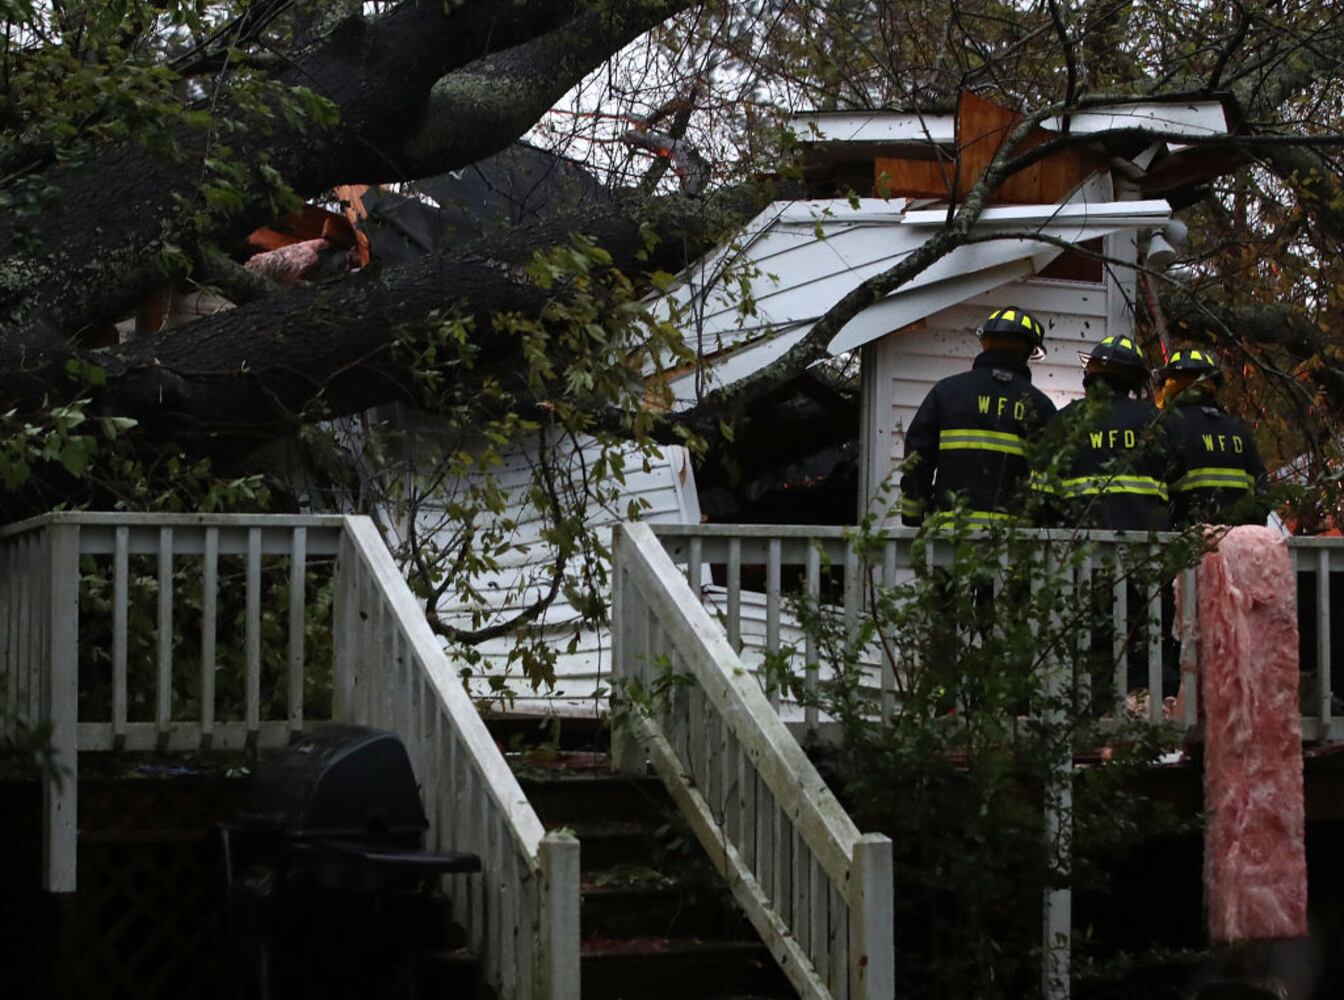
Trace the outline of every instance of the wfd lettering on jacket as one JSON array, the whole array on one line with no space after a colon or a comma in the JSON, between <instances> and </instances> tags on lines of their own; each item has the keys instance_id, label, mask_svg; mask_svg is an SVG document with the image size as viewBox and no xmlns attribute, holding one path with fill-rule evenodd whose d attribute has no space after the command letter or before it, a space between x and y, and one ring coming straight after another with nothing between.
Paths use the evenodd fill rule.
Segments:
<instances>
[{"instance_id":1,"label":"wfd lettering on jacket","mask_svg":"<svg viewBox=\"0 0 1344 1000\"><path fill-rule=\"evenodd\" d=\"M1228 440L1231 439L1232 451L1237 454L1244 453L1244 442L1241 435L1234 434L1230 435L1222 434L1201 434L1201 440L1205 451L1226 453L1228 449ZM1215 449L1215 440L1218 445Z\"/></svg>"},{"instance_id":2,"label":"wfd lettering on jacket","mask_svg":"<svg viewBox=\"0 0 1344 1000\"><path fill-rule=\"evenodd\" d=\"M1011 404L1011 412L1014 419L1020 421L1026 418L1026 401L1022 399L1013 400L1004 396L977 395L978 413L987 415L992 413L996 416L1002 417Z\"/></svg>"}]
</instances>

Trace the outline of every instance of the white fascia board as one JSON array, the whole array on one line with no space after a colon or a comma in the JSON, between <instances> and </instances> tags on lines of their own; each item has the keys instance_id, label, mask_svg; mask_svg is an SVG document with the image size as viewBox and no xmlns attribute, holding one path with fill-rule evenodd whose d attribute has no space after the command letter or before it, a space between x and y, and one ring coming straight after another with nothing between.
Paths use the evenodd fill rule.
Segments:
<instances>
[{"instance_id":1,"label":"white fascia board","mask_svg":"<svg viewBox=\"0 0 1344 1000\"><path fill-rule=\"evenodd\" d=\"M926 143L937 145L954 145L956 138L956 117L952 114L923 114L910 112L876 111L872 112L817 112L794 115L788 121L788 126L801 142Z\"/></svg>"},{"instance_id":2,"label":"white fascia board","mask_svg":"<svg viewBox=\"0 0 1344 1000\"><path fill-rule=\"evenodd\" d=\"M819 222L824 228L827 224L880 223L892 224L902 221L907 214L908 200L903 198L865 198L851 199L838 198L780 203L775 216L779 225L815 227Z\"/></svg>"},{"instance_id":3,"label":"white fascia board","mask_svg":"<svg viewBox=\"0 0 1344 1000\"><path fill-rule=\"evenodd\" d=\"M996 266L927 285L904 295L894 295L871 306L845 324L828 345L828 351L835 356L861 346L926 317L1018 279L1030 276L1034 271L1032 256L1024 256ZM1056 247L1049 247L1056 256L1061 250Z\"/></svg>"},{"instance_id":4,"label":"white fascia board","mask_svg":"<svg viewBox=\"0 0 1344 1000\"><path fill-rule=\"evenodd\" d=\"M1180 102L1138 102L1093 109L1068 116L1069 132L1076 134L1092 134L1114 130L1139 128L1182 135L1226 135L1229 129L1224 108L1220 100ZM1061 118L1052 118L1042 122L1042 127L1051 131L1061 131L1064 125Z\"/></svg>"},{"instance_id":5,"label":"white fascia board","mask_svg":"<svg viewBox=\"0 0 1344 1000\"><path fill-rule=\"evenodd\" d=\"M1161 224L1171 218L1172 208L1164 199L1105 203L1089 202L1037 205L1021 205L990 207L983 211L976 222L976 228L988 226L1009 227L1056 225L1067 223L1129 227L1147 227ZM943 226L948 219L945 209L906 212L901 221L903 225L924 226Z\"/></svg>"}]
</instances>

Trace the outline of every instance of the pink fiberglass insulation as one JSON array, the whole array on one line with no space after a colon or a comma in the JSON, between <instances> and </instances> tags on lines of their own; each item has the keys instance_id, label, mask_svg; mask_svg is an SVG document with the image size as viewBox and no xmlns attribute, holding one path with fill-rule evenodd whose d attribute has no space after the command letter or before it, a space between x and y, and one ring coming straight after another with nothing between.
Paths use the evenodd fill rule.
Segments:
<instances>
[{"instance_id":1,"label":"pink fiberglass insulation","mask_svg":"<svg viewBox=\"0 0 1344 1000\"><path fill-rule=\"evenodd\" d=\"M1198 575L1201 692L1205 719L1205 804L1210 815L1206 827L1204 873L1212 941L1261 940L1305 935L1307 900L1301 743L1298 698L1298 637L1295 575L1285 539L1273 530L1256 526L1232 527L1214 552L1206 555Z\"/></svg>"}]
</instances>

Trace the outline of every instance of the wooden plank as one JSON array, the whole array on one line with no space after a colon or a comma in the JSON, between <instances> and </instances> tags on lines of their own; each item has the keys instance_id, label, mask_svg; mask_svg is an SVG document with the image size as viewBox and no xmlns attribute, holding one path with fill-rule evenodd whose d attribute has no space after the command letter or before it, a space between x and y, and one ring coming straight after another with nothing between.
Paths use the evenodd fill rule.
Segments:
<instances>
[{"instance_id":1,"label":"wooden plank","mask_svg":"<svg viewBox=\"0 0 1344 1000\"><path fill-rule=\"evenodd\" d=\"M1112 661L1114 672L1114 710L1117 716L1126 711L1128 687L1128 647L1127 634L1129 619L1127 603L1128 589L1120 559L1118 549L1113 549L1115 557L1112 565L1114 576L1112 584Z\"/></svg>"},{"instance_id":2,"label":"wooden plank","mask_svg":"<svg viewBox=\"0 0 1344 1000\"><path fill-rule=\"evenodd\" d=\"M892 929L894 925L894 896L892 843L887 836L867 833L856 846L849 886L849 996L859 1000L888 1000L895 995L895 962Z\"/></svg>"},{"instance_id":3,"label":"wooden plank","mask_svg":"<svg viewBox=\"0 0 1344 1000\"><path fill-rule=\"evenodd\" d=\"M1092 678L1090 656L1092 632L1091 628L1079 628L1076 642L1077 662L1080 666L1074 677L1076 694L1075 709L1090 718L1092 711ZM1075 606L1092 608L1092 559L1090 554L1085 554L1076 569L1074 600Z\"/></svg>"},{"instance_id":4,"label":"wooden plank","mask_svg":"<svg viewBox=\"0 0 1344 1000\"><path fill-rule=\"evenodd\" d=\"M260 728L261 618L261 528L253 527L248 530L248 545L246 561L245 658L245 719L250 732L258 732Z\"/></svg>"},{"instance_id":5,"label":"wooden plank","mask_svg":"<svg viewBox=\"0 0 1344 1000\"><path fill-rule=\"evenodd\" d=\"M727 630L729 644L738 651L742 650L741 629L741 580L742 546L741 539L733 536L728 543L728 549L726 579L727 591Z\"/></svg>"},{"instance_id":6,"label":"wooden plank","mask_svg":"<svg viewBox=\"0 0 1344 1000\"><path fill-rule=\"evenodd\" d=\"M699 595L702 584L702 571L703 563L702 540L697 537L692 537L690 544L689 556L687 562L687 580L692 592Z\"/></svg>"},{"instance_id":7,"label":"wooden plank","mask_svg":"<svg viewBox=\"0 0 1344 1000\"><path fill-rule=\"evenodd\" d=\"M125 525L115 528L112 599L112 719L115 749L120 749L127 723L128 693L128 676L127 672L129 580L128 538L129 530Z\"/></svg>"},{"instance_id":8,"label":"wooden plank","mask_svg":"<svg viewBox=\"0 0 1344 1000\"><path fill-rule=\"evenodd\" d=\"M91 532L97 538L97 529L126 525L133 528L144 527L157 531L160 527L199 528L208 526L275 529L280 524L285 530L296 525L338 531L343 527L343 515L175 513L113 511L109 512L85 511L59 511L33 517L0 530L0 538L21 533L38 525L69 524L81 526L81 552L87 551L83 546L83 537Z\"/></svg>"},{"instance_id":9,"label":"wooden plank","mask_svg":"<svg viewBox=\"0 0 1344 1000\"><path fill-rule=\"evenodd\" d=\"M1329 728L1332 709L1331 649L1330 550L1323 548L1316 552L1316 640L1317 644L1316 671L1317 714L1323 728Z\"/></svg>"},{"instance_id":10,"label":"wooden plank","mask_svg":"<svg viewBox=\"0 0 1344 1000\"><path fill-rule=\"evenodd\" d=\"M826 973L832 997L850 997L848 980L849 966L849 933L848 906L837 883L831 881L826 888L830 897L829 910L830 917L828 951L830 967L822 972Z\"/></svg>"},{"instance_id":11,"label":"wooden plank","mask_svg":"<svg viewBox=\"0 0 1344 1000\"><path fill-rule=\"evenodd\" d=\"M638 597L621 567L620 548L623 538L619 531L614 531L612 537L612 583L611 634L613 692L623 699L629 697L629 687L639 678L635 644L635 628L640 611ZM643 750L633 736L628 725L613 723L611 735L611 765L614 772L635 776L642 773L645 766Z\"/></svg>"},{"instance_id":12,"label":"wooden plank","mask_svg":"<svg viewBox=\"0 0 1344 1000\"><path fill-rule=\"evenodd\" d=\"M17 725L16 713L17 701L17 665L15 657L11 654L9 642L17 627L13 620L12 605L14 590L21 585L13 561L15 544L11 541L0 541L0 687L5 699L5 710L0 717L0 735L12 739Z\"/></svg>"},{"instance_id":13,"label":"wooden plank","mask_svg":"<svg viewBox=\"0 0 1344 1000\"><path fill-rule=\"evenodd\" d=\"M199 750L205 747L201 724L195 721L176 720L171 726L166 739L162 739L156 722L127 722L120 749L129 752L160 750L167 752L187 752ZM216 720L211 733L210 749L224 751L240 750L253 746L262 749L286 747L290 741L287 721L263 720L257 730L250 729L246 723ZM80 751L109 752L115 748L112 724L108 722L80 722L78 726L77 742ZM309 721L317 723L329 720L314 719Z\"/></svg>"},{"instance_id":14,"label":"wooden plank","mask_svg":"<svg viewBox=\"0 0 1344 1000\"><path fill-rule=\"evenodd\" d=\"M772 886L770 895L775 907L792 931L793 924L787 917L792 898L791 878L793 863L792 851L795 830L777 805L774 807L773 832Z\"/></svg>"},{"instance_id":15,"label":"wooden plank","mask_svg":"<svg viewBox=\"0 0 1344 1000\"><path fill-rule=\"evenodd\" d=\"M202 746L208 748L212 746L216 711L216 650L218 618L218 529L208 527L205 532L202 568L201 662L200 669Z\"/></svg>"},{"instance_id":16,"label":"wooden plank","mask_svg":"<svg viewBox=\"0 0 1344 1000\"><path fill-rule=\"evenodd\" d=\"M77 806L78 780L79 553L79 525L61 524L48 527L45 574L45 628L49 637L49 660L45 665L46 688L43 699L47 707L46 720L50 727L50 739L58 765L66 769L62 782L44 781L44 889L56 893L76 892Z\"/></svg>"},{"instance_id":17,"label":"wooden plank","mask_svg":"<svg viewBox=\"0 0 1344 1000\"><path fill-rule=\"evenodd\" d=\"M900 654L896 636L891 636L891 655L883 657L881 666L880 705L881 718L884 722L890 720L895 708L896 667ZM883 559L882 586L890 593L896 585L896 544L892 541L886 541L883 545ZM1000 587L999 578L996 574L994 585L996 595ZM810 567L809 569L809 593L811 589Z\"/></svg>"},{"instance_id":18,"label":"wooden plank","mask_svg":"<svg viewBox=\"0 0 1344 1000\"><path fill-rule=\"evenodd\" d=\"M1146 592L1146 633L1147 641L1148 715L1150 722L1161 723L1164 717L1162 674L1161 599L1160 586L1156 580L1148 584ZM1151 563L1155 566L1160 553L1154 545L1149 552Z\"/></svg>"},{"instance_id":19,"label":"wooden plank","mask_svg":"<svg viewBox=\"0 0 1344 1000\"><path fill-rule=\"evenodd\" d=\"M786 914L786 921L804 953L810 955L811 933L811 900L809 895L811 887L811 856L800 833L790 824L791 843L790 900Z\"/></svg>"},{"instance_id":20,"label":"wooden plank","mask_svg":"<svg viewBox=\"0 0 1344 1000\"><path fill-rule=\"evenodd\" d=\"M807 911L809 946L808 954L816 970L828 970L830 966L830 917L829 906L831 897L830 888L824 869L813 854L807 851L808 873L808 897L809 905Z\"/></svg>"},{"instance_id":21,"label":"wooden plank","mask_svg":"<svg viewBox=\"0 0 1344 1000\"><path fill-rule=\"evenodd\" d=\"M157 641L156 703L155 720L161 739L166 740L171 725L172 711L173 611L173 527L161 527L158 533L157 600L157 615L156 619Z\"/></svg>"},{"instance_id":22,"label":"wooden plank","mask_svg":"<svg viewBox=\"0 0 1344 1000\"><path fill-rule=\"evenodd\" d=\"M542 1000L571 1000L581 996L580 965L580 843L571 833L557 831L546 834L540 845L537 883L540 889L538 966L535 995Z\"/></svg>"},{"instance_id":23,"label":"wooden plank","mask_svg":"<svg viewBox=\"0 0 1344 1000\"><path fill-rule=\"evenodd\" d=\"M774 877L777 841L779 836L778 823L778 803L766 781L758 780L755 785L756 793L756 842L754 871L761 890L774 908L778 908L781 902L775 894L776 888Z\"/></svg>"},{"instance_id":24,"label":"wooden plank","mask_svg":"<svg viewBox=\"0 0 1344 1000\"><path fill-rule=\"evenodd\" d=\"M1198 644L1197 627L1198 605L1197 573L1195 567L1188 567L1183 571L1182 616L1178 662L1183 708L1182 722L1186 729L1192 729L1198 722Z\"/></svg>"},{"instance_id":25,"label":"wooden plank","mask_svg":"<svg viewBox=\"0 0 1344 1000\"><path fill-rule=\"evenodd\" d=\"M337 721L350 721L354 708L354 694L359 622L359 601L361 567L357 550L348 534L343 532L337 557L334 581L333 617L332 714Z\"/></svg>"},{"instance_id":26,"label":"wooden plank","mask_svg":"<svg viewBox=\"0 0 1344 1000\"><path fill-rule=\"evenodd\" d=\"M292 529L289 583L288 632L288 688L287 697L288 719L291 731L297 734L302 731L304 722L305 612L306 595L307 529L300 526Z\"/></svg>"},{"instance_id":27,"label":"wooden plank","mask_svg":"<svg viewBox=\"0 0 1344 1000\"><path fill-rule=\"evenodd\" d=\"M782 544L780 538L771 538L768 542L766 581L767 608L766 631L766 645L768 652L775 653L780 649L781 577ZM771 685L769 689L770 703L774 709L778 710L780 702L780 692L777 685Z\"/></svg>"},{"instance_id":28,"label":"wooden plank","mask_svg":"<svg viewBox=\"0 0 1344 1000\"><path fill-rule=\"evenodd\" d=\"M947 159L921 159L879 156L874 159L874 193L880 197L919 198L935 198L946 200L952 190L952 182L955 164Z\"/></svg>"}]
</instances>

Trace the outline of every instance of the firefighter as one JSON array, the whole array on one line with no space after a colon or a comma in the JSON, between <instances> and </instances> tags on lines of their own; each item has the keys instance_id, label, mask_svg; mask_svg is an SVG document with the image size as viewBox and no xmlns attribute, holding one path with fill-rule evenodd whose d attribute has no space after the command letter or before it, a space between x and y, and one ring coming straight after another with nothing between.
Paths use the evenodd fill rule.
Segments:
<instances>
[{"instance_id":1,"label":"firefighter","mask_svg":"<svg viewBox=\"0 0 1344 1000\"><path fill-rule=\"evenodd\" d=\"M1174 525L1179 528L1198 523L1263 524L1269 510L1264 498L1266 479L1265 470L1252 435L1240 421L1230 415L1217 403L1216 392L1224 380L1213 355L1204 349L1176 350L1160 372L1164 411L1160 422L1174 445L1174 456L1168 475Z\"/></svg>"},{"instance_id":2,"label":"firefighter","mask_svg":"<svg viewBox=\"0 0 1344 1000\"><path fill-rule=\"evenodd\" d=\"M1085 398L1069 403L1050 424L1047 439L1061 444L1049 457L1056 457L1055 476L1034 477L1033 486L1045 492L1051 501L1047 507L1072 526L1114 530L1161 531L1169 526L1168 493L1165 476L1171 457L1156 407L1146 397L1152 374L1132 337L1115 335L1104 338L1087 354L1078 354L1084 365Z\"/></svg>"},{"instance_id":3,"label":"firefighter","mask_svg":"<svg viewBox=\"0 0 1344 1000\"><path fill-rule=\"evenodd\" d=\"M1026 447L1056 410L1051 400L1032 385L1028 361L1044 357L1044 331L1039 322L1023 310L1012 306L992 312L978 332L982 349L969 371L942 379L928 393L907 430L902 468L900 513L903 525L914 526L948 519L960 502L971 525L984 525L1007 517L1019 506L1028 474Z\"/></svg>"}]
</instances>

